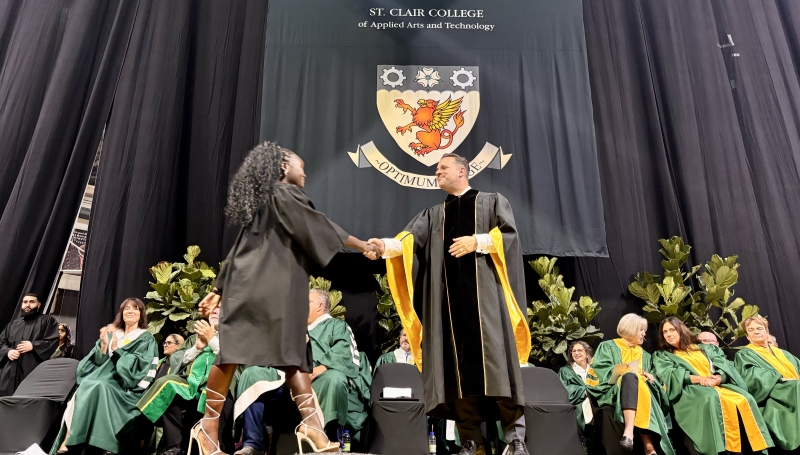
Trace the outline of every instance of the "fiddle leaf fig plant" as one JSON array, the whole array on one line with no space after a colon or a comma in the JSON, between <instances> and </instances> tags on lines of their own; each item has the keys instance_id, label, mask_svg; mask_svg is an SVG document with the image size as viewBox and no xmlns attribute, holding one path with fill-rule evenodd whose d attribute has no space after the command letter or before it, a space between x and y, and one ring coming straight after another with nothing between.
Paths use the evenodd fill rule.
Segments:
<instances>
[{"instance_id":1,"label":"fiddle leaf fig plant","mask_svg":"<svg viewBox=\"0 0 800 455\"><path fill-rule=\"evenodd\" d=\"M737 339L745 335L741 323L744 319L758 314L758 306L748 304L740 297L734 298L733 286L738 282L738 256L734 255L724 258L716 254L702 266L698 265L691 267L686 266L692 246L685 244L682 238L676 236L669 239L659 239L662 247L659 251L664 258L661 262L664 272L662 276L647 272L638 272L628 287L631 293L645 302L643 309L649 322L657 324L668 316L678 317L696 334L702 331L708 331L714 333L724 347L731 347ZM696 281L699 290L695 291L692 281Z\"/></svg>"},{"instance_id":2,"label":"fiddle leaf fig plant","mask_svg":"<svg viewBox=\"0 0 800 455\"><path fill-rule=\"evenodd\" d=\"M342 320L345 320L346 308L342 305L340 303L342 299L342 294L340 291L331 289L332 284L331 281L321 277L316 277L310 276L309 281L309 290L314 289L322 290L328 292L331 303L331 308L330 315L335 318Z\"/></svg>"},{"instance_id":3,"label":"fiddle leaf fig plant","mask_svg":"<svg viewBox=\"0 0 800 455\"><path fill-rule=\"evenodd\" d=\"M214 268L201 261L195 261L201 252L199 246L194 245L188 247L183 259L187 262L170 262L162 261L149 269L151 275L155 281L149 283L152 290L145 295L148 320L148 332L154 335L159 343L163 338L163 334L178 333L186 338L193 330L195 321L200 320L200 315L197 309L197 303L201 301L213 287L217 276Z\"/></svg>"},{"instance_id":4,"label":"fiddle leaf fig plant","mask_svg":"<svg viewBox=\"0 0 800 455\"><path fill-rule=\"evenodd\" d=\"M576 302L572 300L575 288L567 288L556 264L557 258L542 257L528 263L540 277L538 284L548 297L547 301L539 300L532 302L532 307L528 309L528 320L532 341L531 362L548 367L557 367L569 360L567 350L570 342L580 340L590 342L604 338L603 334L591 322L601 311L599 304L590 297L581 295Z\"/></svg>"},{"instance_id":5,"label":"fiddle leaf fig plant","mask_svg":"<svg viewBox=\"0 0 800 455\"><path fill-rule=\"evenodd\" d=\"M399 337L403 327L392 296L386 275L375 274L374 277L378 281L380 288L380 292L376 292L375 295L378 299L377 310L380 316L378 325L386 331L387 341L381 344L381 348L382 352L389 352L399 348Z\"/></svg>"}]
</instances>

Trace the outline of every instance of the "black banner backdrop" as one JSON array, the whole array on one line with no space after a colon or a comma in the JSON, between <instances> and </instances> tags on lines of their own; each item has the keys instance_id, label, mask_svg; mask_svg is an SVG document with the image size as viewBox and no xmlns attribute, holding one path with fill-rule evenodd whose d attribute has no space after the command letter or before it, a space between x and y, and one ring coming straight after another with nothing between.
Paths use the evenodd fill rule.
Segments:
<instances>
[{"instance_id":1,"label":"black banner backdrop","mask_svg":"<svg viewBox=\"0 0 800 455\"><path fill-rule=\"evenodd\" d=\"M477 190L502 192L512 203L525 253L567 256L607 256L606 242L580 0L553 2L548 0L483 2L474 0L404 2L340 0L271 0L265 50L261 127L261 139L276 141L298 152L306 160L307 190L317 206L354 235L361 237L394 235L420 210L444 200L433 178L437 161L443 153L456 152L470 160L471 183Z\"/></svg>"}]
</instances>

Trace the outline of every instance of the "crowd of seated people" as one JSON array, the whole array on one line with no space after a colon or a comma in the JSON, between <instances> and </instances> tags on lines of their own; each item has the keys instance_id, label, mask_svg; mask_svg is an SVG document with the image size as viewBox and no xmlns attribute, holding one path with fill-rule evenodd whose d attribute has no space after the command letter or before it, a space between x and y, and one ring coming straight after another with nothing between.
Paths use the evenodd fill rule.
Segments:
<instances>
[{"instance_id":1,"label":"crowd of seated people","mask_svg":"<svg viewBox=\"0 0 800 455\"><path fill-rule=\"evenodd\" d=\"M701 331L696 337L680 319L668 316L657 328L658 350L651 356L641 348L648 324L644 318L629 313L620 319L617 330L619 338L600 343L593 357L591 347L583 342L575 342L569 347L570 363L558 372L576 412L583 437L590 434L598 409L606 409L623 428L619 444L624 451L632 451L637 437L645 454L673 454L683 447L690 454L711 455L721 453L764 453L772 447L791 452L800 450L800 360L789 352L779 349L773 335L769 335L767 319L759 316L749 318L742 322L749 344L736 352L734 361L729 360L720 348L715 334ZM636 369L614 377L615 368L623 364L633 365ZM611 441L595 441L609 445ZM603 450L611 454L617 450Z\"/></svg>"},{"instance_id":2,"label":"crowd of seated people","mask_svg":"<svg viewBox=\"0 0 800 455\"><path fill-rule=\"evenodd\" d=\"M146 310L140 299L128 298L121 304L114 322L102 329L94 348L80 363L77 370L78 386L67 407L62 423L62 430L53 448L53 452L66 453L74 449L78 453L156 453L170 455L187 454L190 428L201 418L205 403L205 387L211 367L220 348L218 333L220 308L215 309L208 319L195 322L192 335L184 341L180 335L170 334L163 339L163 357L159 360L156 339L147 332ZM327 291L311 290L309 294L309 343L314 359L312 386L318 397L326 430L332 439L341 439L342 431L347 430L356 446L367 415L372 369L366 355L358 351L352 331L345 322L330 316L330 299ZM236 448L234 434L241 435L241 447L235 454L257 455L267 453L270 443L270 419L275 416L268 407L285 393L284 373L269 367L242 366L221 415L220 440L224 453L232 453ZM150 437L155 427L162 430L157 443ZM301 432L302 421L295 430Z\"/></svg>"},{"instance_id":3,"label":"crowd of seated people","mask_svg":"<svg viewBox=\"0 0 800 455\"><path fill-rule=\"evenodd\" d=\"M598 409L605 409L621 427L620 441L613 443L628 452L641 447L644 454L676 454L682 446L691 454L750 453L775 448L790 452L800 449L800 359L776 345L765 318L754 316L742 322L749 344L738 350L733 361L726 357L713 333L703 332L695 336L679 318L669 317L657 329L658 348L652 355L641 348L649 322L636 314L627 314L618 323L616 339L601 342L594 351L585 341L574 341L567 350L571 361L558 372L576 412L584 447L599 447L594 427ZM160 360L155 338L148 332L145 305L137 298L123 300L112 324L102 328L91 352L80 361L77 371L78 386L65 411L61 431L50 453L65 453L75 448L86 453L153 453L173 455L188 453L189 430L201 418L205 403L205 383L220 346L218 332L220 308L194 326L193 333L186 341L178 333L165 336ZM372 368L365 354L359 351L348 323L330 316L330 298L326 291L309 291L308 342L313 355L312 387L320 403L319 415L331 440L339 440L346 429L356 445L367 446L361 433L367 419ZM278 399L287 394L282 371L267 367L241 366L223 411L219 434L224 452L239 455L261 455L269 453ZM25 341L18 336L20 321L13 321L3 332L4 368L28 353L38 360L71 356L74 350L69 327L38 315L38 300L26 295L22 324L35 323L34 337ZM399 349L382 355L377 363L412 363L407 340L401 332ZM614 375L620 364L629 364L633 370ZM152 437L154 428L161 428L158 438ZM294 431L302 432L302 421Z\"/></svg>"}]
</instances>

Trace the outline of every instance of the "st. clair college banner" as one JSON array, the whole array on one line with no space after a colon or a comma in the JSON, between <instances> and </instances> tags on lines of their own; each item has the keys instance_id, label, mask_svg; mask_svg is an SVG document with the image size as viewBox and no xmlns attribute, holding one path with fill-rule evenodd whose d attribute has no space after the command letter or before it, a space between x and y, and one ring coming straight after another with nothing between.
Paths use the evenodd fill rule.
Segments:
<instances>
[{"instance_id":1,"label":"st. clair college banner","mask_svg":"<svg viewBox=\"0 0 800 455\"><path fill-rule=\"evenodd\" d=\"M470 186L480 191L501 193L511 202L524 253L566 256L607 256L601 192L595 142L581 0L423 0L270 0L264 63L261 126L261 140L273 140L297 152L306 161L307 192L318 208L352 234L361 238L394 236L420 210L443 202L447 195L438 188L435 177L436 164L444 153L457 153L470 161Z\"/></svg>"}]
</instances>

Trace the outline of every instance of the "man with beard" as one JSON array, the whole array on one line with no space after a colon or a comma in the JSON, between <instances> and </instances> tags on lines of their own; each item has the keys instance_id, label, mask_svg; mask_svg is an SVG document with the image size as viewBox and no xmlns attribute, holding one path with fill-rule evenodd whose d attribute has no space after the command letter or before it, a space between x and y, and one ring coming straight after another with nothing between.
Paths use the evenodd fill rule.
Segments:
<instances>
[{"instance_id":1,"label":"man with beard","mask_svg":"<svg viewBox=\"0 0 800 455\"><path fill-rule=\"evenodd\" d=\"M401 330L399 341L399 347L393 351L382 354L376 362L375 366L376 370L380 366L387 363L398 363L415 364L414 358L411 349L405 330Z\"/></svg>"},{"instance_id":2,"label":"man with beard","mask_svg":"<svg viewBox=\"0 0 800 455\"><path fill-rule=\"evenodd\" d=\"M36 294L28 293L23 298L21 312L21 318L10 322L0 334L0 396L7 396L12 395L20 383L43 361L49 359L57 347L59 339L58 323L52 316L40 314L40 303Z\"/></svg>"},{"instance_id":3,"label":"man with beard","mask_svg":"<svg viewBox=\"0 0 800 455\"><path fill-rule=\"evenodd\" d=\"M501 194L480 192L469 187L469 161L458 155L450 153L442 156L437 167L436 176L439 187L448 194L444 203L421 211L395 239L370 239L369 243L377 246L381 256L387 260L387 276L396 307L409 341L414 360L423 375L427 415L456 421L462 444L461 455L482 455L480 421L500 421L513 455L528 455L524 440L524 398L520 365L527 362L531 347L530 334L526 319L526 300L521 245L510 204ZM375 259L375 253L365 252L365 256Z\"/></svg>"}]
</instances>

